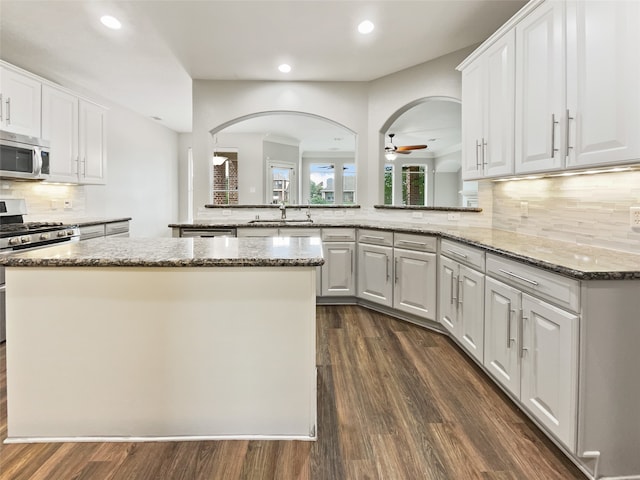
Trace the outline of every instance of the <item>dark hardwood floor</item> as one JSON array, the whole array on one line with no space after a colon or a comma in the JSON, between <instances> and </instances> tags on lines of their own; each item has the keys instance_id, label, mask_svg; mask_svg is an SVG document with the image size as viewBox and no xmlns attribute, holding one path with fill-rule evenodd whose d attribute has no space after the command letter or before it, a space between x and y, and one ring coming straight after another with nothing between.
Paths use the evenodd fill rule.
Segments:
<instances>
[{"instance_id":1,"label":"dark hardwood floor","mask_svg":"<svg viewBox=\"0 0 640 480\"><path fill-rule=\"evenodd\" d=\"M317 311L318 337L318 441L203 441L181 442L17 444L0 446L0 480L160 480L311 479L315 480L378 479L400 480L445 479L582 479L586 478L488 379L485 374L446 337L359 307L347 306L318 306ZM0 439L7 438L5 344L0 346Z\"/></svg>"}]
</instances>

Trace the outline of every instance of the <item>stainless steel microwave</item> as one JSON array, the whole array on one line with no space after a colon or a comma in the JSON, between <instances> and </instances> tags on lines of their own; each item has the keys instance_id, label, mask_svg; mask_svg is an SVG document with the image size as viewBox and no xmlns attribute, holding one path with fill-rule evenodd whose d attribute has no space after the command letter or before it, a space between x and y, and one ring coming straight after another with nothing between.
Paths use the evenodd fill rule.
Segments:
<instances>
[{"instance_id":1,"label":"stainless steel microwave","mask_svg":"<svg viewBox=\"0 0 640 480\"><path fill-rule=\"evenodd\" d=\"M48 142L37 138L15 134L10 132L0 131L0 178L27 180L46 180L50 173L50 154Z\"/></svg>"}]
</instances>

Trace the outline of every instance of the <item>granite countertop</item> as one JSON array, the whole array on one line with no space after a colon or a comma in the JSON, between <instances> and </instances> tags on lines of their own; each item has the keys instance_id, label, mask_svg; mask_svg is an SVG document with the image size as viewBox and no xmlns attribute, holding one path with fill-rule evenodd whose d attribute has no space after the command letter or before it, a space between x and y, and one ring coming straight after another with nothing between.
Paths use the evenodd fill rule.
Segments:
<instances>
[{"instance_id":1,"label":"granite countertop","mask_svg":"<svg viewBox=\"0 0 640 480\"><path fill-rule=\"evenodd\" d=\"M4 256L0 256L0 265L15 267L265 267L287 267L316 266L323 265L322 246L319 238L125 238L107 238L97 238L89 242L76 242Z\"/></svg>"},{"instance_id":2,"label":"granite countertop","mask_svg":"<svg viewBox=\"0 0 640 480\"><path fill-rule=\"evenodd\" d=\"M433 235L458 241L498 255L581 280L627 280L640 279L640 254L636 254L609 249L492 229L474 227L456 228L434 225L421 226L407 222L386 222L384 226L365 221L344 219L346 221L326 222L321 221L308 224L281 224L276 221L270 224L256 224L224 222L208 222L185 224L170 224L175 228L247 228L281 226L320 228L343 227L362 228L378 230L390 230L403 233L419 233Z\"/></svg>"}]
</instances>

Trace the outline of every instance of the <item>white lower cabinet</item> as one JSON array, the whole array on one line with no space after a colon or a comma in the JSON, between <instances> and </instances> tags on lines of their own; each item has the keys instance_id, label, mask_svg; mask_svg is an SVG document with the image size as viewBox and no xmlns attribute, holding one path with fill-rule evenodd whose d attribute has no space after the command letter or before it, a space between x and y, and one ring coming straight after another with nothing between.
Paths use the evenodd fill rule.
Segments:
<instances>
[{"instance_id":1,"label":"white lower cabinet","mask_svg":"<svg viewBox=\"0 0 640 480\"><path fill-rule=\"evenodd\" d=\"M461 264L445 256L440 256L439 291L440 323L458 340L459 344L479 361L483 362L484 350L484 299L485 277L483 273Z\"/></svg>"},{"instance_id":2,"label":"white lower cabinet","mask_svg":"<svg viewBox=\"0 0 640 480\"><path fill-rule=\"evenodd\" d=\"M511 285L487 276L485 294L485 327L484 364L490 374L519 400L524 407L559 440L574 452L576 445L577 386L578 372L578 316L531 295L519 284ZM515 265L508 273L519 275L524 283L529 282L530 290L535 290L539 284L522 275ZM489 259L487 265L487 275L491 273Z\"/></svg>"},{"instance_id":3,"label":"white lower cabinet","mask_svg":"<svg viewBox=\"0 0 640 480\"><path fill-rule=\"evenodd\" d=\"M383 305L391 307L393 304L393 284L392 280L393 260L393 248L385 246L371 245L358 243L358 297Z\"/></svg>"},{"instance_id":4,"label":"white lower cabinet","mask_svg":"<svg viewBox=\"0 0 640 480\"><path fill-rule=\"evenodd\" d=\"M322 233L323 245L323 251L325 262L322 267L321 280L321 296L356 296L355 270L356 266L355 229L341 229L333 228L331 229L323 229Z\"/></svg>"},{"instance_id":5,"label":"white lower cabinet","mask_svg":"<svg viewBox=\"0 0 640 480\"><path fill-rule=\"evenodd\" d=\"M404 250L395 248L394 253L394 282L393 307L398 310L413 314L429 319L435 320L436 298L436 254L432 253Z\"/></svg>"}]
</instances>

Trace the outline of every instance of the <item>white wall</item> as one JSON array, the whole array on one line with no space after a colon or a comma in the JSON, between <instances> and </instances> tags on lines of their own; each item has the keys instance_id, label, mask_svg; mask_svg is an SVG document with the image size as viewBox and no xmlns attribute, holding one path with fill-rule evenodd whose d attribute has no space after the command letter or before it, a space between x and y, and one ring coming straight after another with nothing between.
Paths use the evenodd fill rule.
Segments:
<instances>
[{"instance_id":1,"label":"white wall","mask_svg":"<svg viewBox=\"0 0 640 480\"><path fill-rule=\"evenodd\" d=\"M366 208L382 202L382 162L380 154L383 147L383 139L379 132L392 115L408 104L422 98L434 96L449 97L459 99L461 95L461 74L454 69L473 49L467 48L426 63L370 82L283 82L261 81L217 81L195 80L193 84L193 107L194 203L195 209L201 209L209 197L209 182L207 174L207 159L213 149L213 140L209 131L229 121L259 112L280 111L304 112L321 116L339 123L357 133L357 202ZM241 197L241 203L250 203L246 200ZM243 179L242 170L240 176L241 183Z\"/></svg>"},{"instance_id":2,"label":"white wall","mask_svg":"<svg viewBox=\"0 0 640 480\"><path fill-rule=\"evenodd\" d=\"M367 102L367 84L359 82L280 82L238 81L215 81L195 80L193 84L193 114L194 190L194 203L197 210L207 202L209 185L207 174L207 159L213 149L213 138L208 131L222 124L238 118L258 112L279 111L289 111L309 113L327 118L359 133L357 141L358 151L364 153L362 158L366 160ZM241 171L239 180L243 181ZM364 176L361 183L365 183Z\"/></svg>"},{"instance_id":3,"label":"white wall","mask_svg":"<svg viewBox=\"0 0 640 480\"><path fill-rule=\"evenodd\" d=\"M132 217L130 236L137 237L171 236L171 232L167 225L175 221L178 215L178 134L169 129L122 108L113 107L108 111L107 134L107 185L85 186L86 205L85 210L86 215L103 217L126 216Z\"/></svg>"},{"instance_id":4,"label":"white wall","mask_svg":"<svg viewBox=\"0 0 640 480\"><path fill-rule=\"evenodd\" d=\"M461 99L461 74L454 68L473 51L474 47L468 47L428 62L381 78L370 82L369 89L368 135L367 148L370 153L368 157L368 167L371 172L362 180L366 181L365 189L371 193L368 198L370 204L381 204L383 200L382 186L384 157L383 158L384 139L381 132L391 117L416 100L429 97L447 97L457 99ZM363 188L362 182L358 182L358 189Z\"/></svg>"}]
</instances>

